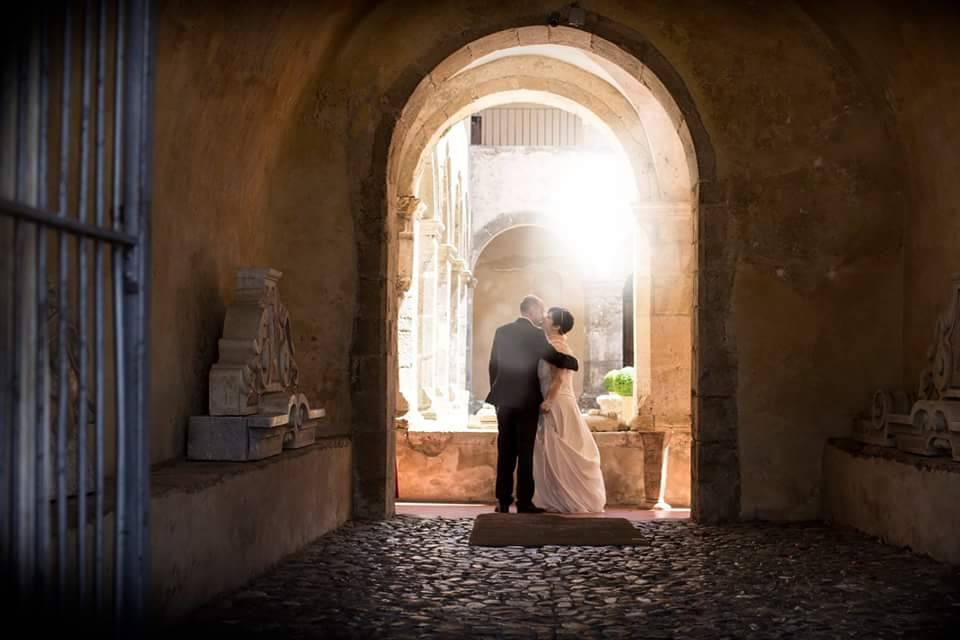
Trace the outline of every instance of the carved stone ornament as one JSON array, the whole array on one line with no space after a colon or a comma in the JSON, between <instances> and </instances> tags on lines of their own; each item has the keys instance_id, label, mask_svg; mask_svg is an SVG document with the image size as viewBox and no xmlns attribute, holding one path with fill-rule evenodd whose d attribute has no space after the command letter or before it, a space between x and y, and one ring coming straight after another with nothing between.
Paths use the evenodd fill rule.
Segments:
<instances>
[{"instance_id":1,"label":"carved stone ornament","mask_svg":"<svg viewBox=\"0 0 960 640\"><path fill-rule=\"evenodd\" d=\"M397 211L399 216L404 219L407 220L411 219L417 212L421 205L421 200L415 196L409 195L404 196L399 196L397 202Z\"/></svg>"},{"instance_id":2,"label":"carved stone ornament","mask_svg":"<svg viewBox=\"0 0 960 640\"><path fill-rule=\"evenodd\" d=\"M296 362L288 312L279 299L278 282L283 273L270 268L247 268L238 270L233 304L228 307L219 346L219 361L211 367L209 378L209 416L191 416L188 433L188 459L241 461L261 459L279 453L286 448L298 448L315 442L317 421L325 415L324 409L312 409L305 395L298 392L299 374Z\"/></svg>"},{"instance_id":3,"label":"carved stone ornament","mask_svg":"<svg viewBox=\"0 0 960 640\"><path fill-rule=\"evenodd\" d=\"M928 456L952 455L954 460L960 461L960 275L954 275L947 311L936 320L933 342L927 352L928 365L921 376L920 384L915 394L902 391L880 390L875 394L870 416L858 418L854 426L854 437L860 441L881 446L894 447L909 453Z\"/></svg>"}]
</instances>

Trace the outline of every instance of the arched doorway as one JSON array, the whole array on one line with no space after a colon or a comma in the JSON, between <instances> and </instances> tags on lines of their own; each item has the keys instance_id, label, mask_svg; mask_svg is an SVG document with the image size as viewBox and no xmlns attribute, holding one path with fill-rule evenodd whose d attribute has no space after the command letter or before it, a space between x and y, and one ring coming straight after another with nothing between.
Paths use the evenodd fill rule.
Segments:
<instances>
[{"instance_id":1,"label":"arched doorway","mask_svg":"<svg viewBox=\"0 0 960 640\"><path fill-rule=\"evenodd\" d=\"M409 280L410 261L403 242L420 207L418 194L424 152L451 123L482 107L530 98L531 92L578 106L610 127L624 146L635 149L631 160L648 159L647 167L634 165L638 177L649 180L646 196L633 206L637 224L652 238L653 261L666 261L671 267L659 270L666 280L652 283L652 313L661 315L651 325L651 345L659 345L658 337L671 335L679 344L686 340L696 359L685 370L659 371L654 363L653 386L672 377L687 379L687 393L662 396L662 424L670 424L670 403L678 416L691 414L690 388L694 388L693 435L693 516L704 521L734 520L739 514L739 488L735 432L735 391L723 383L722 411L703 421L703 411L714 406L697 388L701 380L691 373L709 363L710 381L727 381L735 374L732 335L702 339L702 328L715 329L693 320L694 309L700 317L712 312L720 316L729 303L729 288L711 284L723 282L719 264L709 280L697 269L698 211L712 196L713 170L709 142L681 79L663 58L647 53L643 63L631 53L650 48L639 34L612 33L602 21L594 33L562 27L522 27L480 38L447 57L422 81L410 96L393 131L387 161L387 274L387 317L386 404L388 424L387 434L370 434L368 446L381 446L387 457L363 450L368 444L360 442L358 456L381 460L386 469L382 476L392 486L390 464L395 445L390 427L395 414L396 364L392 330L396 305ZM559 59L542 66L561 70L565 64L592 73L594 81L615 89L621 101L604 89L579 95L550 83L553 77L538 77L530 56ZM392 512L390 495L358 486L358 515ZM516 65L516 82L509 86L484 85L487 64L506 69L506 61ZM563 54L549 55L548 47L563 49ZM616 46L604 34L616 37ZM662 239L671 247L659 246Z\"/></svg>"}]
</instances>

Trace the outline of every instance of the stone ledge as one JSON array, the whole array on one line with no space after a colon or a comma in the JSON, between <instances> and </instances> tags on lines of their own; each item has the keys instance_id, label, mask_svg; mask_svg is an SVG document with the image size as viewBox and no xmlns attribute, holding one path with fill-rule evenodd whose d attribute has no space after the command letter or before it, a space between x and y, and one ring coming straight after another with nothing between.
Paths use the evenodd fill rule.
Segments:
<instances>
[{"instance_id":1,"label":"stone ledge","mask_svg":"<svg viewBox=\"0 0 960 640\"><path fill-rule=\"evenodd\" d=\"M179 616L219 594L239 587L284 557L295 552L327 532L345 523L351 516L351 441L343 437L330 439L262 461L247 463L183 462L160 469L154 474L155 488L151 503L152 603L157 613L166 618Z\"/></svg>"},{"instance_id":2,"label":"stone ledge","mask_svg":"<svg viewBox=\"0 0 960 640\"><path fill-rule=\"evenodd\" d=\"M151 497L156 500L173 491L182 491L188 493L195 493L209 488L234 476L246 474L257 471L313 454L316 450L349 447L350 439L346 436L320 438L314 444L300 449L286 450L280 455L257 461L245 462L216 462L180 460L159 465L151 471Z\"/></svg>"},{"instance_id":3,"label":"stone ledge","mask_svg":"<svg viewBox=\"0 0 960 640\"><path fill-rule=\"evenodd\" d=\"M844 439L831 439L824 446L822 489L822 513L825 520L843 526L854 528L892 544L904 547L954 565L960 564L960 503L960 464L947 458L928 458L904 453L897 450L859 443Z\"/></svg>"},{"instance_id":4,"label":"stone ledge","mask_svg":"<svg viewBox=\"0 0 960 640\"><path fill-rule=\"evenodd\" d=\"M406 501L439 502L492 502L494 498L495 473L497 458L497 432L476 430L432 431L398 430L397 444L398 478L400 499ZM592 434L600 448L609 505L651 506L656 503L661 471L659 448L651 451L650 435L664 438L665 432L596 432ZM680 439L688 434L677 431L678 446L671 448L666 500L671 506L684 507L690 504L690 449L689 440L681 444Z\"/></svg>"},{"instance_id":5,"label":"stone ledge","mask_svg":"<svg viewBox=\"0 0 960 640\"><path fill-rule=\"evenodd\" d=\"M828 444L854 456L865 458L881 458L903 464L909 465L921 470L934 471L941 471L960 474L960 462L956 461L949 457L928 457L907 453L893 447L884 447L868 444L845 438L833 438L828 441Z\"/></svg>"}]
</instances>

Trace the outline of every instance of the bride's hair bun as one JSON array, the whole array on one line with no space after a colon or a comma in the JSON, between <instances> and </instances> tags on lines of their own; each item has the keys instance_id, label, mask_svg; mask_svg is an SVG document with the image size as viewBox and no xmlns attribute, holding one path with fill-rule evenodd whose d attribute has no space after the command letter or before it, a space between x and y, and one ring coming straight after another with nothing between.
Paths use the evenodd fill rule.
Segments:
<instances>
[{"instance_id":1,"label":"bride's hair bun","mask_svg":"<svg viewBox=\"0 0 960 640\"><path fill-rule=\"evenodd\" d=\"M558 328L561 334L566 334L570 332L574 325L574 318L570 311L564 308L556 307L551 307L547 313L553 325Z\"/></svg>"}]
</instances>

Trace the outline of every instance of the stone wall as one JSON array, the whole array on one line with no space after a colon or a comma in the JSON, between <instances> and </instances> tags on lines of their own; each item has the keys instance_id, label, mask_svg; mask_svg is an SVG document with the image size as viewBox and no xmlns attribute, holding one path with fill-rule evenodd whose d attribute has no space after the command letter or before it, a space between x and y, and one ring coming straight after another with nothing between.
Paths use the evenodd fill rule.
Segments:
<instances>
[{"instance_id":1,"label":"stone wall","mask_svg":"<svg viewBox=\"0 0 960 640\"><path fill-rule=\"evenodd\" d=\"M217 357L217 344L226 307L231 298L237 267L270 266L285 272L281 293L290 312L305 392L317 406L327 407L330 422L350 424L349 355L357 281L357 265L349 184L343 167L345 120L331 111L307 120L309 125L291 128L292 122L303 122L301 93L312 72L323 66L350 23L350 11L326 12L322 21L293 2L238 11L232 3L161 0L158 7L156 66L152 240L151 362L151 458L157 462L184 456L187 418L207 411L207 373Z\"/></svg>"},{"instance_id":2,"label":"stone wall","mask_svg":"<svg viewBox=\"0 0 960 640\"><path fill-rule=\"evenodd\" d=\"M428 502L494 503L497 432L480 430L470 432L456 431L417 432L400 430L397 434L399 494L401 500ZM609 506L653 507L658 498L661 470L657 463L660 440L652 434L629 432L593 433L598 445ZM690 503L689 478L689 438L685 453L679 439L667 467L676 469L668 478L665 499L673 507L688 507Z\"/></svg>"},{"instance_id":3,"label":"stone wall","mask_svg":"<svg viewBox=\"0 0 960 640\"><path fill-rule=\"evenodd\" d=\"M901 381L904 368L903 338L921 355L949 271L956 270L956 113L945 106L956 102L955 18L950 9L909 10L907 3L832 5L810 2L756 3L626 3L598 0L589 5L587 30L615 43L656 69L695 131L697 161L706 180L698 185L697 255L694 387L696 394L693 466L705 518L809 518L819 514L822 442L845 433L874 388ZM201 410L223 306L236 266L262 261L283 271L300 299L287 299L311 397L354 430L358 514L387 513L392 487L393 374L396 370L393 220L386 218L386 165L392 129L417 83L448 55L481 36L524 24L542 24L557 5L539 1L493 5L483 2L385 2L357 5L192 3L164 0L159 14L153 258L153 455L158 460L181 454L186 417Z\"/></svg>"},{"instance_id":4,"label":"stone wall","mask_svg":"<svg viewBox=\"0 0 960 640\"><path fill-rule=\"evenodd\" d=\"M932 3L922 6L904 2L887 2L884 11L875 11L873 3L862 0L827 6L807 1L801 4L843 57L883 106L887 126L893 130L903 159L898 191L908 206L908 223L904 228L904 356L904 381L919 380L936 315L942 310L952 275L960 270L960 184L955 178L960 168L960 110L944 107L960 100L960 43L955 36L960 28L960 8L952 3Z\"/></svg>"}]
</instances>

